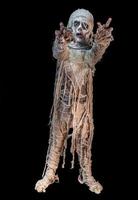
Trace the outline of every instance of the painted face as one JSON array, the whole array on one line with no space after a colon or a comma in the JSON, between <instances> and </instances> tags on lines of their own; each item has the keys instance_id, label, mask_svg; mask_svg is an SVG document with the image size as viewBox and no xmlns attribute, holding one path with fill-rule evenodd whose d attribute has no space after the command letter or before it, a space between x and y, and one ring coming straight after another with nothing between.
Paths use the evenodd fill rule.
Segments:
<instances>
[{"instance_id":1,"label":"painted face","mask_svg":"<svg viewBox=\"0 0 138 200\"><path fill-rule=\"evenodd\" d=\"M89 20L85 17L83 17L79 16L81 17L76 17L73 21L72 26L73 36L76 43L84 43L84 44L88 43L92 34L93 24L91 24Z\"/></svg>"}]
</instances>

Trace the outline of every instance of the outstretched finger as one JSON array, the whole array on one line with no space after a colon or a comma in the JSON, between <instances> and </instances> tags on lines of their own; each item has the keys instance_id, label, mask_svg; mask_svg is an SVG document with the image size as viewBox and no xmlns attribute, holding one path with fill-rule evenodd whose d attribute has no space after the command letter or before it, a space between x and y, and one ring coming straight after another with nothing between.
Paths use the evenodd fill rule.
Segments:
<instances>
[{"instance_id":1,"label":"outstretched finger","mask_svg":"<svg viewBox=\"0 0 138 200\"><path fill-rule=\"evenodd\" d=\"M102 28L102 24L99 22L97 22L98 28Z\"/></svg>"},{"instance_id":2,"label":"outstretched finger","mask_svg":"<svg viewBox=\"0 0 138 200\"><path fill-rule=\"evenodd\" d=\"M59 37L58 36L60 35L60 31L58 30L55 31L55 36Z\"/></svg>"},{"instance_id":3,"label":"outstretched finger","mask_svg":"<svg viewBox=\"0 0 138 200\"><path fill-rule=\"evenodd\" d=\"M107 23L106 21L105 27L108 28L112 20L112 18L108 18Z\"/></svg>"},{"instance_id":4,"label":"outstretched finger","mask_svg":"<svg viewBox=\"0 0 138 200\"><path fill-rule=\"evenodd\" d=\"M109 31L112 32L113 31L113 27L110 27Z\"/></svg>"},{"instance_id":5,"label":"outstretched finger","mask_svg":"<svg viewBox=\"0 0 138 200\"><path fill-rule=\"evenodd\" d=\"M60 24L60 31L62 32L64 29L65 28L63 22L60 22L59 26Z\"/></svg>"}]
</instances>

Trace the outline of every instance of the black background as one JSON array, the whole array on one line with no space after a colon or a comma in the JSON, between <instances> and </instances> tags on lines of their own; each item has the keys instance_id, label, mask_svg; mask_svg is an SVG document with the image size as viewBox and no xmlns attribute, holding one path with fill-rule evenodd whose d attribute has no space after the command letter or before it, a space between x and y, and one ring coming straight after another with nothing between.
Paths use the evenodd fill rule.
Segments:
<instances>
[{"instance_id":1,"label":"black background","mask_svg":"<svg viewBox=\"0 0 138 200\"><path fill-rule=\"evenodd\" d=\"M120 2L116 1L90 1L86 0L84 1L63 2L59 1L42 4L38 3L16 5L6 5L4 8L3 21L4 27L3 32L5 37L3 51L6 55L4 59L1 83L1 98L2 122L4 133L4 150L5 154L2 154L4 158L4 168L10 182L8 188L13 188L11 193L14 193L14 197L29 199L35 200L40 199L64 199L68 198L93 199L103 199L110 200L117 199L121 191L124 196L125 190L120 187L120 183L124 181L123 172L124 174L124 165L125 155L128 155L125 147L127 146L126 140L129 129L129 117L130 103L132 88L130 85L131 73L129 62L132 64L128 50L130 36L128 24L131 24L131 19L126 6L131 7L125 1L125 6L121 7ZM60 183L49 186L45 194L39 194L34 189L36 181L41 178L48 144L49 132L48 121L49 123L49 115L53 100L53 94L56 65L56 61L52 56L52 45L54 38L54 31L59 28L59 22L63 22L66 26L69 17L72 12L79 8L83 8L87 9L93 14L95 21L95 30L97 22L105 23L109 16L113 18L111 25L114 29L113 33L114 39L110 46L107 50L101 62L96 65L96 71L94 79L94 115L95 133L93 143L93 173L96 179L100 181L104 188L103 192L99 195L92 194L85 185L80 185L77 180L78 174L78 162L72 171L70 167L71 156L68 150L65 169L58 168Z\"/></svg>"}]
</instances>

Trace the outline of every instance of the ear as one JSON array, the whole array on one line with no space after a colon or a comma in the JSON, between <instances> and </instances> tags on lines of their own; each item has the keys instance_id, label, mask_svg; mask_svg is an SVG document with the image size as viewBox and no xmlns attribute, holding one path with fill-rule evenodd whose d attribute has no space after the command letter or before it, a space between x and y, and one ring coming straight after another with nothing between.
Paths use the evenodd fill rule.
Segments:
<instances>
[{"instance_id":1,"label":"ear","mask_svg":"<svg viewBox=\"0 0 138 200\"><path fill-rule=\"evenodd\" d=\"M91 39L92 35L91 33L89 36L89 39Z\"/></svg>"},{"instance_id":2,"label":"ear","mask_svg":"<svg viewBox=\"0 0 138 200\"><path fill-rule=\"evenodd\" d=\"M89 44L92 45L93 41L93 34L92 32L89 36L89 42L90 40Z\"/></svg>"}]
</instances>

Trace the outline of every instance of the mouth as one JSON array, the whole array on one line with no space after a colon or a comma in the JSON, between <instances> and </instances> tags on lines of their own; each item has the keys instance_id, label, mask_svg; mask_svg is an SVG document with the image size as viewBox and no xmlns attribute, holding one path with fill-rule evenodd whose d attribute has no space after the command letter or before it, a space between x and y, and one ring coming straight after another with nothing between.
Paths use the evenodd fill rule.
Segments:
<instances>
[{"instance_id":1,"label":"mouth","mask_svg":"<svg viewBox=\"0 0 138 200\"><path fill-rule=\"evenodd\" d=\"M79 38L83 38L83 34L81 33L76 33L76 36Z\"/></svg>"}]
</instances>

